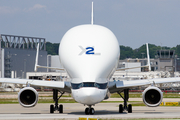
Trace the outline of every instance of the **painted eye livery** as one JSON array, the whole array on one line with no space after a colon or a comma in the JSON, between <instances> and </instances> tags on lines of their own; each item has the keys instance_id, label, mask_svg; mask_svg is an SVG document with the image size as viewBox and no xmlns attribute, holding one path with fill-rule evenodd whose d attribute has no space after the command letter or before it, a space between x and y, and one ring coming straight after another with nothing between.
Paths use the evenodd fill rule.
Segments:
<instances>
[{"instance_id":1,"label":"painted eye livery","mask_svg":"<svg viewBox=\"0 0 180 120\"><path fill-rule=\"evenodd\" d=\"M95 53L94 51L94 47L88 47L84 48L81 46L78 47L82 50L81 51L79 54L80 55L84 54L89 55L101 55L101 53Z\"/></svg>"}]
</instances>

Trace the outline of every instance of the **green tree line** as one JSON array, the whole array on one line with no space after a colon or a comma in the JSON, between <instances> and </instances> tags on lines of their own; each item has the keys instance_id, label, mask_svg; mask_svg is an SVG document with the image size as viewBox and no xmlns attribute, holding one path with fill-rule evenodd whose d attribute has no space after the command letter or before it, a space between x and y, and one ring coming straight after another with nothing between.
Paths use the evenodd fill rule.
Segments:
<instances>
[{"instance_id":1,"label":"green tree line","mask_svg":"<svg viewBox=\"0 0 180 120\"><path fill-rule=\"evenodd\" d=\"M54 43L46 42L46 52L47 50L48 54L53 55L58 55L59 45L59 43Z\"/></svg>"},{"instance_id":2,"label":"green tree line","mask_svg":"<svg viewBox=\"0 0 180 120\"><path fill-rule=\"evenodd\" d=\"M140 47L136 49L132 49L131 47L127 46L120 45L120 59L133 58L145 58L147 55L146 48L146 44L145 44ZM155 44L149 44L149 50L150 58L155 58L156 52L158 50L164 49L167 50L175 50L175 54L179 57L180 57L180 45L178 45L175 47L169 48L171 47L162 46L164 47L153 45ZM58 55L59 43L53 43L47 42L46 45L46 49L48 53L49 54L54 55Z\"/></svg>"},{"instance_id":3,"label":"green tree line","mask_svg":"<svg viewBox=\"0 0 180 120\"><path fill-rule=\"evenodd\" d=\"M146 49L146 45L144 43L143 45L136 49L132 49L131 47L127 46L120 45L120 59L123 60L121 59L132 58L145 58L147 55ZM149 44L149 50L150 58L155 58L156 52L158 50L164 49L167 50L175 50L175 54L179 57L180 57L180 45L178 45L175 47L169 48L171 47L162 46L164 47L153 45L155 44ZM48 54L53 55L58 55L59 45L59 43L56 43L46 42L46 52L47 50ZM2 48L3 46L4 48L5 44L2 40L1 45ZM25 45L25 49L26 47L28 45Z\"/></svg>"},{"instance_id":4,"label":"green tree line","mask_svg":"<svg viewBox=\"0 0 180 120\"><path fill-rule=\"evenodd\" d=\"M147 57L146 44L145 44L140 47L136 49L132 49L131 47L123 46L121 44L120 49L120 59L133 58L143 58ZM157 56L156 52L159 50L175 50L175 54L179 57L180 57L180 45L178 45L175 47L169 48L171 47L162 46L164 47L153 45L155 44L151 44L147 45L149 46L149 52L150 58L155 58L156 54Z\"/></svg>"}]
</instances>

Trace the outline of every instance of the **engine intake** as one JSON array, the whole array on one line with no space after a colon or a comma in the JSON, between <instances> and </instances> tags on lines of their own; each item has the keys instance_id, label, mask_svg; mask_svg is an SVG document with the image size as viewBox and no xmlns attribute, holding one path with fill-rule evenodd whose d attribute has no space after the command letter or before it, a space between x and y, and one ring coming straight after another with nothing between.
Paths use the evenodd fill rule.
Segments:
<instances>
[{"instance_id":1,"label":"engine intake","mask_svg":"<svg viewBox=\"0 0 180 120\"><path fill-rule=\"evenodd\" d=\"M159 88L152 86L147 88L146 88L143 93L143 101L147 106L151 107L155 107L160 105L162 101L163 97L163 93L162 92Z\"/></svg>"},{"instance_id":2,"label":"engine intake","mask_svg":"<svg viewBox=\"0 0 180 120\"><path fill-rule=\"evenodd\" d=\"M18 94L18 100L20 104L24 107L34 107L38 101L38 94L36 90L34 88L30 87L26 87L22 89L21 89Z\"/></svg>"}]
</instances>

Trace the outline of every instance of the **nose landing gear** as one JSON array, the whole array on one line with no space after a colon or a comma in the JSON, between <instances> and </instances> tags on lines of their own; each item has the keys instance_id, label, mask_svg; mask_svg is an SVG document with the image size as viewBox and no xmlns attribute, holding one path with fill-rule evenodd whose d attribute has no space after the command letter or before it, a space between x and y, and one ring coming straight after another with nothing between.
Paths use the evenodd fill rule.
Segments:
<instances>
[{"instance_id":1,"label":"nose landing gear","mask_svg":"<svg viewBox=\"0 0 180 120\"><path fill-rule=\"evenodd\" d=\"M93 115L95 112L94 108L91 108L91 105L85 109L85 114L87 115L91 114L89 115Z\"/></svg>"}]
</instances>

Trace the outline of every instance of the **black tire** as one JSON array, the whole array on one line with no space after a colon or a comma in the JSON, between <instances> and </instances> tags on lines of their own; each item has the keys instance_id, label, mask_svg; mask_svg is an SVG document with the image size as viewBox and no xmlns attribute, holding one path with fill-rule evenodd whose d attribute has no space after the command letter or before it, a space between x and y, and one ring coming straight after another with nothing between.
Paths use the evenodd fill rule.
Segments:
<instances>
[{"instance_id":1,"label":"black tire","mask_svg":"<svg viewBox=\"0 0 180 120\"><path fill-rule=\"evenodd\" d=\"M86 108L85 110L85 114L88 115L89 115L89 108Z\"/></svg>"},{"instance_id":2,"label":"black tire","mask_svg":"<svg viewBox=\"0 0 180 120\"><path fill-rule=\"evenodd\" d=\"M94 108L91 108L90 111L90 115L94 115L95 111Z\"/></svg>"},{"instance_id":3,"label":"black tire","mask_svg":"<svg viewBox=\"0 0 180 120\"><path fill-rule=\"evenodd\" d=\"M128 113L132 113L132 105L130 103L128 106Z\"/></svg>"},{"instance_id":4,"label":"black tire","mask_svg":"<svg viewBox=\"0 0 180 120\"><path fill-rule=\"evenodd\" d=\"M119 104L119 113L123 113L123 105L121 104Z\"/></svg>"},{"instance_id":5,"label":"black tire","mask_svg":"<svg viewBox=\"0 0 180 120\"><path fill-rule=\"evenodd\" d=\"M50 105L50 113L54 113L54 105Z\"/></svg>"},{"instance_id":6,"label":"black tire","mask_svg":"<svg viewBox=\"0 0 180 120\"><path fill-rule=\"evenodd\" d=\"M63 113L63 105L61 105L63 104L59 105L59 109L58 107L59 113Z\"/></svg>"}]
</instances>

